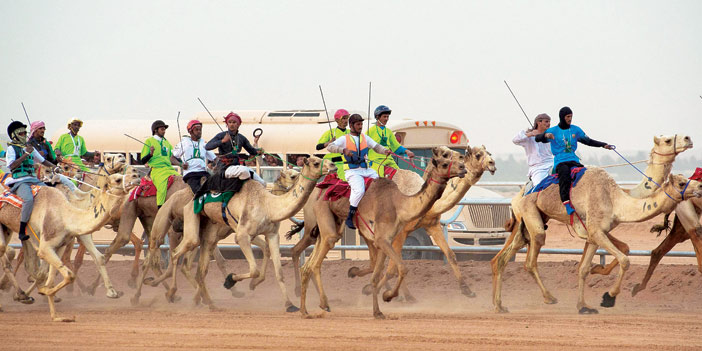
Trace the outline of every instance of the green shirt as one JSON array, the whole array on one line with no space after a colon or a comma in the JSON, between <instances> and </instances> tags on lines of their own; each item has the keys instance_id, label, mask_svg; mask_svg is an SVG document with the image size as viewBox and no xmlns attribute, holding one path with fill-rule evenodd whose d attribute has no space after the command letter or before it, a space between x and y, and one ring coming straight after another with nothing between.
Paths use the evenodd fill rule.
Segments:
<instances>
[{"instance_id":1,"label":"green shirt","mask_svg":"<svg viewBox=\"0 0 702 351\"><path fill-rule=\"evenodd\" d=\"M60 150L61 154L65 157L69 157L76 165L80 166L84 170L88 170L83 163L81 158L87 151L87 149L83 137L79 135L73 136L69 133L67 133L60 136L54 148L56 150Z\"/></svg>"},{"instance_id":2,"label":"green shirt","mask_svg":"<svg viewBox=\"0 0 702 351\"><path fill-rule=\"evenodd\" d=\"M142 157L150 153L150 147L154 146L154 153L147 163L151 168L171 167L172 146L164 137L160 141L153 137L149 137L151 138L146 139L145 144L141 152Z\"/></svg>"},{"instance_id":3,"label":"green shirt","mask_svg":"<svg viewBox=\"0 0 702 351\"><path fill-rule=\"evenodd\" d=\"M319 139L317 144L321 144L326 143L332 140L331 134L332 135L330 130L326 130ZM337 127L333 129L335 139L339 139L350 133L349 132L349 128L343 131ZM335 157L341 157L342 155L338 153L328 153L322 158L327 159L331 159Z\"/></svg>"},{"instance_id":4,"label":"green shirt","mask_svg":"<svg viewBox=\"0 0 702 351\"><path fill-rule=\"evenodd\" d=\"M369 130L367 134L369 137L378 143L394 152L402 146L397 140L393 131L387 127L382 128L374 124ZM381 159L385 159L387 155L379 154L372 149L370 149L369 151L368 158L372 160L380 158Z\"/></svg>"}]
</instances>

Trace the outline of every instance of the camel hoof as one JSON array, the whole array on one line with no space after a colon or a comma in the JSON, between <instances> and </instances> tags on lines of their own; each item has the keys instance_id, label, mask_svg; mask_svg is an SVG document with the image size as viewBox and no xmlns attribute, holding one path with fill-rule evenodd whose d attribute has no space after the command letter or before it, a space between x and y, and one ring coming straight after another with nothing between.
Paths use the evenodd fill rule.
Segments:
<instances>
[{"instance_id":1,"label":"camel hoof","mask_svg":"<svg viewBox=\"0 0 702 351\"><path fill-rule=\"evenodd\" d=\"M53 322L65 322L69 323L71 322L75 322L75 317L68 318L66 317L55 317L51 320L53 320Z\"/></svg>"},{"instance_id":2,"label":"camel hoof","mask_svg":"<svg viewBox=\"0 0 702 351\"><path fill-rule=\"evenodd\" d=\"M19 302L23 304L33 304L35 301L34 297L28 296L23 292L20 294L18 294L13 297L13 300Z\"/></svg>"},{"instance_id":3,"label":"camel hoof","mask_svg":"<svg viewBox=\"0 0 702 351\"><path fill-rule=\"evenodd\" d=\"M386 319L385 315L381 312L376 312L378 313L374 313L374 318L377 319Z\"/></svg>"},{"instance_id":4,"label":"camel hoof","mask_svg":"<svg viewBox=\"0 0 702 351\"><path fill-rule=\"evenodd\" d=\"M154 277L144 278L144 284L145 284L152 287L158 287L159 283L157 283L155 278Z\"/></svg>"},{"instance_id":5,"label":"camel hoof","mask_svg":"<svg viewBox=\"0 0 702 351\"><path fill-rule=\"evenodd\" d=\"M327 307L321 307L322 310L326 312L331 312L331 310L329 306L325 306Z\"/></svg>"},{"instance_id":6,"label":"camel hoof","mask_svg":"<svg viewBox=\"0 0 702 351\"><path fill-rule=\"evenodd\" d=\"M237 281L233 279L233 274L231 273L228 275L227 276L223 285L226 289L230 289L235 285Z\"/></svg>"},{"instance_id":7,"label":"camel hoof","mask_svg":"<svg viewBox=\"0 0 702 351\"><path fill-rule=\"evenodd\" d=\"M46 287L42 287L37 290L38 294L46 296L46 292L50 289Z\"/></svg>"},{"instance_id":8,"label":"camel hoof","mask_svg":"<svg viewBox=\"0 0 702 351\"><path fill-rule=\"evenodd\" d=\"M348 277L353 278L355 278L357 275L358 277L358 272L360 272L360 270L359 268L354 266L355 267L351 267L348 271Z\"/></svg>"},{"instance_id":9,"label":"camel hoof","mask_svg":"<svg viewBox=\"0 0 702 351\"><path fill-rule=\"evenodd\" d=\"M579 311L578 313L581 314L597 314L599 313L598 310L592 308L586 307L582 307Z\"/></svg>"},{"instance_id":10,"label":"camel hoof","mask_svg":"<svg viewBox=\"0 0 702 351\"><path fill-rule=\"evenodd\" d=\"M254 279L253 281L252 279L249 285L249 289L252 291L255 290L255 289L259 284L263 282L263 280L261 279Z\"/></svg>"},{"instance_id":11,"label":"camel hoof","mask_svg":"<svg viewBox=\"0 0 702 351\"><path fill-rule=\"evenodd\" d=\"M384 292L382 297L385 302L389 302L397 295L393 295L392 292L392 291L388 290Z\"/></svg>"},{"instance_id":12,"label":"camel hoof","mask_svg":"<svg viewBox=\"0 0 702 351\"><path fill-rule=\"evenodd\" d=\"M599 305L603 307L609 308L614 306L616 301L616 297L617 296L613 297L608 293L610 292L605 292L603 295L601 304Z\"/></svg>"},{"instance_id":13,"label":"camel hoof","mask_svg":"<svg viewBox=\"0 0 702 351\"><path fill-rule=\"evenodd\" d=\"M130 300L132 306L137 306L139 303L139 298L140 300L139 296L133 296Z\"/></svg>"},{"instance_id":14,"label":"camel hoof","mask_svg":"<svg viewBox=\"0 0 702 351\"><path fill-rule=\"evenodd\" d=\"M165 294L165 296L168 302L170 303L174 303L175 301L175 297L176 289L174 288L170 288Z\"/></svg>"},{"instance_id":15,"label":"camel hoof","mask_svg":"<svg viewBox=\"0 0 702 351\"><path fill-rule=\"evenodd\" d=\"M547 304L557 304L558 302L557 298L553 297L554 296L549 296L544 299L544 303Z\"/></svg>"},{"instance_id":16,"label":"camel hoof","mask_svg":"<svg viewBox=\"0 0 702 351\"><path fill-rule=\"evenodd\" d=\"M62 302L62 299L59 297L54 297L54 303L58 303Z\"/></svg>"},{"instance_id":17,"label":"camel hoof","mask_svg":"<svg viewBox=\"0 0 702 351\"><path fill-rule=\"evenodd\" d=\"M223 311L222 309L218 307L213 304L209 304L208 307L211 312L218 312Z\"/></svg>"},{"instance_id":18,"label":"camel hoof","mask_svg":"<svg viewBox=\"0 0 702 351\"><path fill-rule=\"evenodd\" d=\"M636 296L637 293L645 289L643 288L645 287L641 287L641 284L637 283L632 289L632 293L631 291L632 297Z\"/></svg>"},{"instance_id":19,"label":"camel hoof","mask_svg":"<svg viewBox=\"0 0 702 351\"><path fill-rule=\"evenodd\" d=\"M466 285L465 285L461 287L461 293L465 296L471 298L477 297L476 296L476 294Z\"/></svg>"},{"instance_id":20,"label":"camel hoof","mask_svg":"<svg viewBox=\"0 0 702 351\"><path fill-rule=\"evenodd\" d=\"M500 306L496 306L495 308L495 312L498 313L509 313L509 310L507 308Z\"/></svg>"},{"instance_id":21,"label":"camel hoof","mask_svg":"<svg viewBox=\"0 0 702 351\"><path fill-rule=\"evenodd\" d=\"M96 291L97 286L93 286L95 287L88 287L86 291L90 296L94 296Z\"/></svg>"},{"instance_id":22,"label":"camel hoof","mask_svg":"<svg viewBox=\"0 0 702 351\"><path fill-rule=\"evenodd\" d=\"M315 318L307 313L302 313L301 316L302 319L312 319Z\"/></svg>"},{"instance_id":23,"label":"camel hoof","mask_svg":"<svg viewBox=\"0 0 702 351\"><path fill-rule=\"evenodd\" d=\"M373 288L371 284L366 284L362 289L362 293L367 296L372 294L373 292Z\"/></svg>"},{"instance_id":24,"label":"camel hoof","mask_svg":"<svg viewBox=\"0 0 702 351\"><path fill-rule=\"evenodd\" d=\"M117 299L118 298L124 295L125 294L121 291L117 291L113 289L109 289L106 295L109 298Z\"/></svg>"},{"instance_id":25,"label":"camel hoof","mask_svg":"<svg viewBox=\"0 0 702 351\"><path fill-rule=\"evenodd\" d=\"M300 310L297 306L293 305L291 305L287 307L286 310L287 313L298 312Z\"/></svg>"},{"instance_id":26,"label":"camel hoof","mask_svg":"<svg viewBox=\"0 0 702 351\"><path fill-rule=\"evenodd\" d=\"M408 296L404 296L404 299L406 303L413 304L418 302L418 301L415 297L411 295L406 295Z\"/></svg>"}]
</instances>

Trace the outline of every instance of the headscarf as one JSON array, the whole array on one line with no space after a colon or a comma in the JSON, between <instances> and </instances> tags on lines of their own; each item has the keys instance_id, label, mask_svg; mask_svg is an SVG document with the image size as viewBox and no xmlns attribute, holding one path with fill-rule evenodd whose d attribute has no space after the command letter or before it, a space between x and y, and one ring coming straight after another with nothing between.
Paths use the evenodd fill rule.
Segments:
<instances>
[{"instance_id":1,"label":"headscarf","mask_svg":"<svg viewBox=\"0 0 702 351\"><path fill-rule=\"evenodd\" d=\"M562 129L566 129L570 128L570 123L565 122L565 116L569 114L573 114L572 110L569 107L565 106L560 109L559 114L559 122L558 126Z\"/></svg>"},{"instance_id":2,"label":"headscarf","mask_svg":"<svg viewBox=\"0 0 702 351\"><path fill-rule=\"evenodd\" d=\"M40 128L45 127L45 123L42 121L35 121L31 123L30 128L29 135L27 135L31 138L34 137L34 132L38 130Z\"/></svg>"}]
</instances>

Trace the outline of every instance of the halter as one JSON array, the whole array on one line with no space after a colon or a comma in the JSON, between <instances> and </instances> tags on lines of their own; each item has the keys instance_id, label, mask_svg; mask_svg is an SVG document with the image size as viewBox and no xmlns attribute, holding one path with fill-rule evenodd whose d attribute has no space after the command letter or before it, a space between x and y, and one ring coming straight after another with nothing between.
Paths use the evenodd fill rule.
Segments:
<instances>
[{"instance_id":1,"label":"halter","mask_svg":"<svg viewBox=\"0 0 702 351\"><path fill-rule=\"evenodd\" d=\"M453 161L451 160L449 163L449 164L446 175L440 175L441 178L443 178L443 182L438 181L430 177L429 180L434 182L438 184L445 184L447 183L449 178L450 178L450 170L452 166Z\"/></svg>"},{"instance_id":2,"label":"halter","mask_svg":"<svg viewBox=\"0 0 702 351\"><path fill-rule=\"evenodd\" d=\"M306 179L312 181L316 183L317 181L317 179L321 178L321 177L323 174L324 163L323 160L320 166L320 174L316 179L312 179L306 176L301 172L300 171L300 176L301 176Z\"/></svg>"},{"instance_id":3,"label":"halter","mask_svg":"<svg viewBox=\"0 0 702 351\"><path fill-rule=\"evenodd\" d=\"M681 192L680 193L681 197L681 201L684 201L684 194L690 183L691 179L688 179L688 180L685 186Z\"/></svg>"},{"instance_id":4,"label":"halter","mask_svg":"<svg viewBox=\"0 0 702 351\"><path fill-rule=\"evenodd\" d=\"M677 149L677 134L675 134L674 137L673 152L664 154L656 152L655 149L652 152L658 155L663 156L672 156L670 155L676 156L683 151L678 152Z\"/></svg>"}]
</instances>

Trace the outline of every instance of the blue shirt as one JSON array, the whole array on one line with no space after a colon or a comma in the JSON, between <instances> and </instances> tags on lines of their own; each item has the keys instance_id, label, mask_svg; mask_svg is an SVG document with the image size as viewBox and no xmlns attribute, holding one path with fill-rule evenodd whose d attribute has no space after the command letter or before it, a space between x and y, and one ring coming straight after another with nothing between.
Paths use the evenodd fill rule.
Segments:
<instances>
[{"instance_id":1,"label":"blue shirt","mask_svg":"<svg viewBox=\"0 0 702 351\"><path fill-rule=\"evenodd\" d=\"M554 140L547 139L551 147L551 151L554 156L554 167L561 163L570 161L579 162L579 158L575 154L577 147L578 140L586 139L588 138L584 132L578 127L572 124L569 129L564 130L557 126L548 129L544 132L554 134Z\"/></svg>"}]
</instances>

